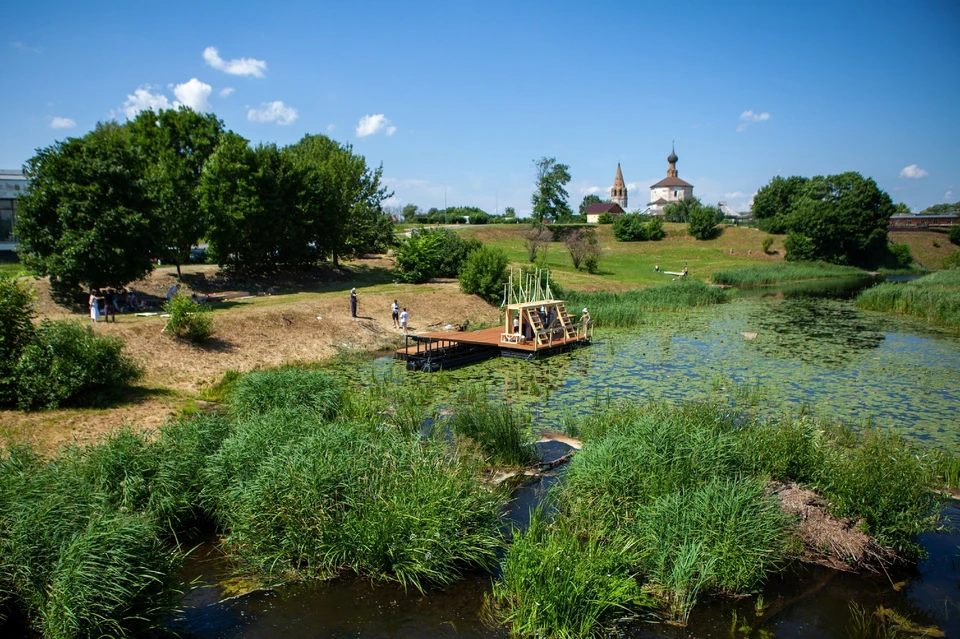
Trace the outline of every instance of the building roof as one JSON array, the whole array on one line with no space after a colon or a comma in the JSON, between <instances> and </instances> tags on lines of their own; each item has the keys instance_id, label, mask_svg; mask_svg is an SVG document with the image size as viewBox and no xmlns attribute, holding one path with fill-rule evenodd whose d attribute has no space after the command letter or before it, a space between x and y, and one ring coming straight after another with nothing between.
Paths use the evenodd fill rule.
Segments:
<instances>
[{"instance_id":1,"label":"building roof","mask_svg":"<svg viewBox=\"0 0 960 639\"><path fill-rule=\"evenodd\" d=\"M616 188L625 188L624 182L621 169L619 162L618 164L614 184L613 186Z\"/></svg>"},{"instance_id":2,"label":"building roof","mask_svg":"<svg viewBox=\"0 0 960 639\"><path fill-rule=\"evenodd\" d=\"M662 180L658 182L650 187L651 189L661 187L669 187L673 186L688 187L693 188L693 185L692 185L678 177L667 177Z\"/></svg>"},{"instance_id":3,"label":"building roof","mask_svg":"<svg viewBox=\"0 0 960 639\"><path fill-rule=\"evenodd\" d=\"M959 216L955 213L946 213L942 214L929 214L919 215L921 214L895 215L891 216L890 219L923 219L946 218L956 218Z\"/></svg>"},{"instance_id":4,"label":"building roof","mask_svg":"<svg viewBox=\"0 0 960 639\"><path fill-rule=\"evenodd\" d=\"M610 202L606 202L604 203L597 203L589 205L585 210L585 214L611 213L612 214L622 214L625 212L619 204Z\"/></svg>"},{"instance_id":5,"label":"building roof","mask_svg":"<svg viewBox=\"0 0 960 639\"><path fill-rule=\"evenodd\" d=\"M670 203L662 197L657 200L653 202L650 202L649 205L662 205Z\"/></svg>"}]
</instances>

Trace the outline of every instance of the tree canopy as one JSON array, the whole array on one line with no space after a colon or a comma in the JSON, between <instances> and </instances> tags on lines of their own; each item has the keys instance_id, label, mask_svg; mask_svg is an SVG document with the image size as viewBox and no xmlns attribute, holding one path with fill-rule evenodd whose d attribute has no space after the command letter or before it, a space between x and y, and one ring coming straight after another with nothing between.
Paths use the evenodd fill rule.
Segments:
<instances>
[{"instance_id":1,"label":"tree canopy","mask_svg":"<svg viewBox=\"0 0 960 639\"><path fill-rule=\"evenodd\" d=\"M539 160L533 160L536 176L536 187L531 199L533 207L533 217L541 222L546 218L555 221L573 214L567 201L568 195L565 187L571 180L568 166L557 162L555 158L544 157Z\"/></svg>"},{"instance_id":2,"label":"tree canopy","mask_svg":"<svg viewBox=\"0 0 960 639\"><path fill-rule=\"evenodd\" d=\"M889 257L887 230L889 219L896 209L889 195L878 188L876 182L855 172L847 172L841 174L808 178L795 176L787 179L776 177L766 186L760 189L754 200L754 214L768 220L767 228L785 231L789 235L785 243L788 260L821 260L835 263L862 266L875 266Z\"/></svg>"},{"instance_id":3,"label":"tree canopy","mask_svg":"<svg viewBox=\"0 0 960 639\"><path fill-rule=\"evenodd\" d=\"M594 194L587 194L583 199L580 204L579 209L579 215L583 216L586 214L586 210L590 205L602 203L603 201L600 197Z\"/></svg>"}]
</instances>

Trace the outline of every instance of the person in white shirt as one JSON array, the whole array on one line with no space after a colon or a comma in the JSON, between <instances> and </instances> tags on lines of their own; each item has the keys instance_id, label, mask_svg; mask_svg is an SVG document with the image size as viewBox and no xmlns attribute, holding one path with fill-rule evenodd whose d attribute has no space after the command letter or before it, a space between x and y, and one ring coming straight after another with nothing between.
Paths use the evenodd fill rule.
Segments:
<instances>
[{"instance_id":1,"label":"person in white shirt","mask_svg":"<svg viewBox=\"0 0 960 639\"><path fill-rule=\"evenodd\" d=\"M391 312L392 320L394 324L395 328L400 328L399 317L399 305L397 300L394 300L391 306Z\"/></svg>"},{"instance_id":2,"label":"person in white shirt","mask_svg":"<svg viewBox=\"0 0 960 639\"><path fill-rule=\"evenodd\" d=\"M407 334L407 329L409 314L406 308L403 309L399 316L400 324L404 334Z\"/></svg>"}]
</instances>

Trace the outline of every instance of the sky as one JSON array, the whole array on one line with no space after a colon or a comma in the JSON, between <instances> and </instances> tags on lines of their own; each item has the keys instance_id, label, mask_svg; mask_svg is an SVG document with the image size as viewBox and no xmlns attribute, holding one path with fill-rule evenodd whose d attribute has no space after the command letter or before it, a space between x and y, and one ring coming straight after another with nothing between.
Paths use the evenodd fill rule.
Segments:
<instances>
[{"instance_id":1,"label":"sky","mask_svg":"<svg viewBox=\"0 0 960 639\"><path fill-rule=\"evenodd\" d=\"M91 130L97 122L132 117L139 109L187 106L215 113L230 128L255 143L292 144L306 134L327 134L382 168L393 206L476 206L500 214L508 206L529 215L536 158L553 157L570 167L569 200L574 209L589 192L607 198L619 161L629 190L629 209L646 208L650 185L666 176L666 158L675 142L679 173L704 203L729 202L736 210L748 210L752 195L775 175L823 175L857 170L915 211L960 197L960 1L790 2L456 2L285 2L18 2L5 7L0 56L0 169L18 169L39 149Z\"/></svg>"}]
</instances>

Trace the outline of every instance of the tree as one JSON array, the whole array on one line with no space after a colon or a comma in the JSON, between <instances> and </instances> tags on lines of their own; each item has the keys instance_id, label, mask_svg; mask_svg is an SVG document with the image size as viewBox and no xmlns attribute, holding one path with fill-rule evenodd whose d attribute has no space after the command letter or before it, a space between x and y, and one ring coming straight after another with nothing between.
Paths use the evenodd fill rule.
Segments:
<instances>
[{"instance_id":1,"label":"tree","mask_svg":"<svg viewBox=\"0 0 960 639\"><path fill-rule=\"evenodd\" d=\"M545 255L553 238L552 233L541 225L537 224L533 224L523 235L528 251L528 259L530 263L534 262L541 253Z\"/></svg>"},{"instance_id":2,"label":"tree","mask_svg":"<svg viewBox=\"0 0 960 639\"><path fill-rule=\"evenodd\" d=\"M700 206L692 209L690 213L690 217L688 225L688 233L692 236L699 240L709 240L718 237L720 230L717 224L717 215L718 211L716 207L708 206Z\"/></svg>"},{"instance_id":3,"label":"tree","mask_svg":"<svg viewBox=\"0 0 960 639\"><path fill-rule=\"evenodd\" d=\"M468 294L476 294L491 303L499 303L503 297L504 285L508 280L507 271L509 260L506 254L499 248L487 246L483 246L469 254L459 276L461 290Z\"/></svg>"},{"instance_id":4,"label":"tree","mask_svg":"<svg viewBox=\"0 0 960 639\"><path fill-rule=\"evenodd\" d=\"M181 277L181 264L189 261L190 250L206 234L207 222L199 207L199 184L204 164L215 150L223 130L223 123L212 114L199 114L187 107L158 111L142 111L129 125L133 143L143 150L148 158L145 167L144 185L147 197L160 226L165 259L170 259L176 264L178 277Z\"/></svg>"},{"instance_id":5,"label":"tree","mask_svg":"<svg viewBox=\"0 0 960 639\"><path fill-rule=\"evenodd\" d=\"M955 203L944 203L933 205L923 210L920 214L925 215L955 214L960 213L960 202Z\"/></svg>"},{"instance_id":6,"label":"tree","mask_svg":"<svg viewBox=\"0 0 960 639\"><path fill-rule=\"evenodd\" d=\"M595 273L597 267L601 250L599 242L593 229L586 229L574 228L564 237L564 242L571 256L574 268L579 270L582 265L588 266L588 272Z\"/></svg>"},{"instance_id":7,"label":"tree","mask_svg":"<svg viewBox=\"0 0 960 639\"><path fill-rule=\"evenodd\" d=\"M533 160L536 174L536 188L531 198L533 209L533 215L541 224L546 217L554 221L573 214L567 202L568 194L564 187L571 179L568 166L557 162L555 158L544 157L539 160Z\"/></svg>"},{"instance_id":8,"label":"tree","mask_svg":"<svg viewBox=\"0 0 960 639\"><path fill-rule=\"evenodd\" d=\"M514 207L506 207L504 210L504 217L507 218L516 218L516 212Z\"/></svg>"},{"instance_id":9,"label":"tree","mask_svg":"<svg viewBox=\"0 0 960 639\"><path fill-rule=\"evenodd\" d=\"M414 221L417 215L419 215L421 211L417 205L411 203L405 204L402 209L402 218L404 221L409 223Z\"/></svg>"},{"instance_id":10,"label":"tree","mask_svg":"<svg viewBox=\"0 0 960 639\"><path fill-rule=\"evenodd\" d=\"M586 215L586 210L590 205L602 203L602 199L598 196L594 194L587 194L583 199L579 207L579 215L583 216Z\"/></svg>"},{"instance_id":11,"label":"tree","mask_svg":"<svg viewBox=\"0 0 960 639\"><path fill-rule=\"evenodd\" d=\"M949 234L949 239L952 243L956 245L960 245L960 224L956 224L951 227Z\"/></svg>"},{"instance_id":12,"label":"tree","mask_svg":"<svg viewBox=\"0 0 960 639\"><path fill-rule=\"evenodd\" d=\"M393 255L397 265L398 280L409 283L423 283L436 276L440 261L443 242L442 234L422 229L417 231L400 243Z\"/></svg>"},{"instance_id":13,"label":"tree","mask_svg":"<svg viewBox=\"0 0 960 639\"><path fill-rule=\"evenodd\" d=\"M0 276L0 406L13 406L16 402L16 382L15 369L22 351L34 338L35 330L32 320L35 315L32 293L15 279Z\"/></svg>"},{"instance_id":14,"label":"tree","mask_svg":"<svg viewBox=\"0 0 960 639\"><path fill-rule=\"evenodd\" d=\"M623 242L644 241L648 239L647 228L646 224L639 214L634 213L618 216L613 223L613 232L616 240Z\"/></svg>"},{"instance_id":15,"label":"tree","mask_svg":"<svg viewBox=\"0 0 960 639\"><path fill-rule=\"evenodd\" d=\"M63 295L75 293L81 284L91 287L120 287L141 278L152 270L151 256L156 256L161 246L161 231L145 193L143 178L147 157L132 143L130 130L115 123L99 124L94 130L79 138L71 138L40 150L26 164L26 173L32 184L26 194L18 200L18 219L16 231L20 241L18 252L22 261L38 276L48 275L56 292Z\"/></svg>"},{"instance_id":16,"label":"tree","mask_svg":"<svg viewBox=\"0 0 960 639\"><path fill-rule=\"evenodd\" d=\"M751 210L754 217L759 220L769 219L779 216L785 216L789 211L791 205L801 194L809 180L800 176L793 176L786 178L776 176L766 185L760 188L754 196Z\"/></svg>"},{"instance_id":17,"label":"tree","mask_svg":"<svg viewBox=\"0 0 960 639\"><path fill-rule=\"evenodd\" d=\"M672 222L686 223L690 221L693 212L703 206L699 198L689 197L668 204L664 209L664 215L666 220Z\"/></svg>"}]
</instances>

